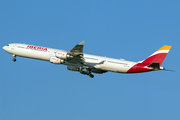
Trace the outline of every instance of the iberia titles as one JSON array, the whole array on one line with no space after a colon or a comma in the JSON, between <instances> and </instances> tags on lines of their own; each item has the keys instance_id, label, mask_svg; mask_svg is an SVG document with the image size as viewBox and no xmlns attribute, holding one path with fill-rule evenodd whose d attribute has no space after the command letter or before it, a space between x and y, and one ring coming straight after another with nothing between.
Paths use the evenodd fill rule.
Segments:
<instances>
[{"instance_id":1,"label":"iberia titles","mask_svg":"<svg viewBox=\"0 0 180 120\"><path fill-rule=\"evenodd\" d=\"M28 45L27 48L36 50L47 51L47 48L43 47L36 46L30 45Z\"/></svg>"}]
</instances>

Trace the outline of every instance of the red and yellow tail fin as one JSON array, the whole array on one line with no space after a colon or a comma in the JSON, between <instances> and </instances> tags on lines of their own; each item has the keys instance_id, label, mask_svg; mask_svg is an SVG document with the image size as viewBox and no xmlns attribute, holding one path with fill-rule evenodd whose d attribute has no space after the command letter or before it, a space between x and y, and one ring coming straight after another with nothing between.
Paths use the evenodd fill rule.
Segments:
<instances>
[{"instance_id":1,"label":"red and yellow tail fin","mask_svg":"<svg viewBox=\"0 0 180 120\"><path fill-rule=\"evenodd\" d=\"M150 56L146 59L143 61L141 62L147 64L148 64L148 65L154 62L159 63L161 65L163 61L168 53L172 46L166 45L165 45L162 47Z\"/></svg>"}]
</instances>

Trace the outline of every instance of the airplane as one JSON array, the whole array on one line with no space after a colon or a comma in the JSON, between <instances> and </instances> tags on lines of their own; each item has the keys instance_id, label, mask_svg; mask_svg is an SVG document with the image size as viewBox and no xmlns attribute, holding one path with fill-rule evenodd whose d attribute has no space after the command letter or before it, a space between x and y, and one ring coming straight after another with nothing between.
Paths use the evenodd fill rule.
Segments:
<instances>
[{"instance_id":1,"label":"airplane","mask_svg":"<svg viewBox=\"0 0 180 120\"><path fill-rule=\"evenodd\" d=\"M49 61L54 64L61 64L66 65L68 70L81 72L79 73L90 76L92 78L95 76L91 73L103 74L109 71L111 72L122 73L136 73L153 71L158 70L165 70L165 68L161 66L160 66L171 48L171 46L167 45L165 45L151 55L147 58L141 61L137 62L129 61L122 59L117 59L87 54L83 53L84 41L82 41L82 42L76 45L73 49L69 51L63 50L44 47L34 45L17 43L12 43L5 46L3 48L5 51L13 55L13 59L14 63L16 60L16 56L17 56L36 59L47 61Z\"/></svg>"}]
</instances>

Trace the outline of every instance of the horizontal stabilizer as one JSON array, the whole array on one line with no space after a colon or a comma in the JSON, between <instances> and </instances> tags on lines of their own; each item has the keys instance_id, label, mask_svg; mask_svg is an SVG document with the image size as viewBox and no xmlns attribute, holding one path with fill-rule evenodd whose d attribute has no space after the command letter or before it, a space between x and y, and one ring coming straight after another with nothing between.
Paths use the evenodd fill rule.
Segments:
<instances>
[{"instance_id":1,"label":"horizontal stabilizer","mask_svg":"<svg viewBox=\"0 0 180 120\"><path fill-rule=\"evenodd\" d=\"M148 66L148 67L152 67L158 69L160 69L160 67L159 63L154 62L149 65Z\"/></svg>"}]
</instances>

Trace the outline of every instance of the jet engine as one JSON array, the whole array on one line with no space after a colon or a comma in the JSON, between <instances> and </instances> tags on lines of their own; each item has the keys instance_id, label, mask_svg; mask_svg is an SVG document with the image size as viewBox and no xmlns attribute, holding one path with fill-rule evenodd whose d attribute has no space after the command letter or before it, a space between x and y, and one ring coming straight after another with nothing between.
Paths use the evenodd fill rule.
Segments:
<instances>
[{"instance_id":1,"label":"jet engine","mask_svg":"<svg viewBox=\"0 0 180 120\"><path fill-rule=\"evenodd\" d=\"M50 57L50 62L56 64L60 64L64 63L64 60L54 57Z\"/></svg>"},{"instance_id":2,"label":"jet engine","mask_svg":"<svg viewBox=\"0 0 180 120\"><path fill-rule=\"evenodd\" d=\"M56 57L62 59L67 59L73 57L70 55L66 53L68 52L58 52L58 50L55 54Z\"/></svg>"}]
</instances>

